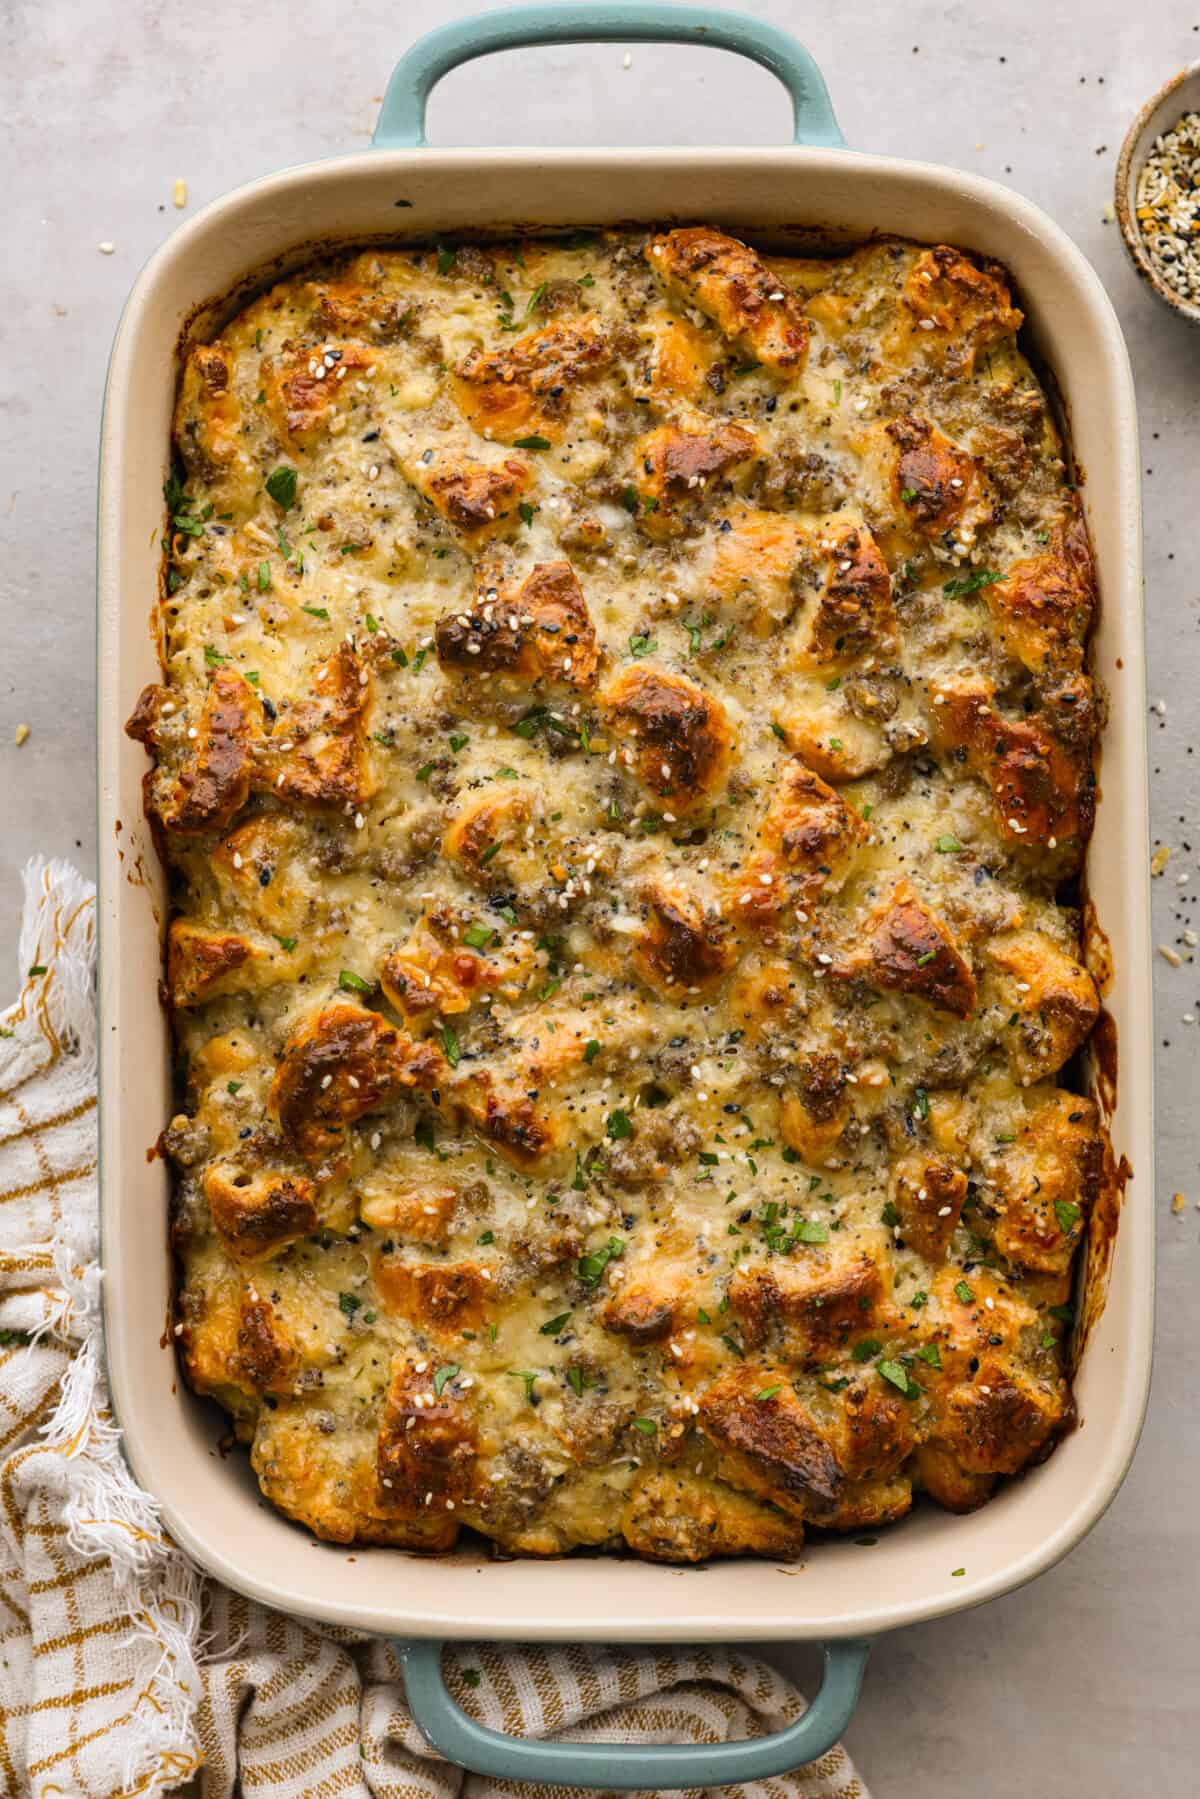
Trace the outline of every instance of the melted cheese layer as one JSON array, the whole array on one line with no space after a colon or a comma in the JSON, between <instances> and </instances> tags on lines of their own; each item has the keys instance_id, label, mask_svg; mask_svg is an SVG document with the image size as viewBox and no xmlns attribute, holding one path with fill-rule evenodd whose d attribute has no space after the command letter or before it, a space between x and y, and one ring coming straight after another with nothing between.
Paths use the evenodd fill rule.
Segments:
<instances>
[{"instance_id":1,"label":"melted cheese layer","mask_svg":"<svg viewBox=\"0 0 1200 1799\"><path fill-rule=\"evenodd\" d=\"M806 1526L842 1530L899 1518L919 1491L964 1510L1052 1443L1070 1411L1066 1343L1072 1265L1106 1153L1096 1107L1068 1079L1098 1009L1068 892L1090 831L1098 703L1085 667L1094 585L1087 538L1046 397L1022 353L1004 271L946 248L880 240L836 261L772 258L708 228L435 250L373 251L273 287L190 355L179 391L160 683L129 722L154 756L146 799L173 881L166 979L183 1071L182 1108L165 1135L175 1165L179 1346L190 1383L229 1408L268 1498L323 1537L446 1549L465 1525L520 1553L622 1545L661 1559L797 1552Z\"/></svg>"}]
</instances>

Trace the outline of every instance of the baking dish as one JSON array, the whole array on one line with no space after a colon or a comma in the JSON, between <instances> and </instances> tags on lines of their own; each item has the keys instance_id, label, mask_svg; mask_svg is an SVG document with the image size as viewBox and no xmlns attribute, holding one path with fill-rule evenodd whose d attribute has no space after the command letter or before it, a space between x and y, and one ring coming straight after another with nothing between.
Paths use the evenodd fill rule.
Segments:
<instances>
[{"instance_id":1,"label":"baking dish","mask_svg":"<svg viewBox=\"0 0 1200 1799\"><path fill-rule=\"evenodd\" d=\"M402 1635L410 1702L431 1741L464 1765L503 1776L614 1788L688 1786L763 1777L825 1752L849 1721L870 1635L979 1603L1021 1584L1059 1559L1095 1522L1119 1486L1135 1446L1149 1382L1153 1279L1151 1037L1137 437L1130 372L1117 321L1095 274L1064 234L1032 205L992 183L941 168L845 151L819 73L798 43L760 21L725 13L630 2L608 6L521 8L462 22L421 40L396 69L371 151L272 175L206 208L157 253L135 284L113 348L102 440L99 575L101 886L101 1192L109 1381L133 1473L161 1502L165 1524L195 1559L231 1586L279 1608L373 1632ZM1112 699L1088 882L1112 947L1115 972L1106 1001L1122 1051L1111 1124L1115 1150L1131 1167L1103 1307L1077 1377L1078 1426L1047 1461L968 1518L922 1508L869 1549L849 1539L815 1547L798 1573L747 1560L690 1570L594 1556L549 1563L492 1562L483 1549L434 1558L313 1543L263 1502L247 1467L216 1455L217 1415L182 1391L169 1345L170 1272L165 1246L166 1166L146 1152L172 1105L168 1045L156 984L166 894L140 810L144 753L121 732L140 687L157 675L156 646L146 621L158 578L161 502L181 331L206 327L255 285L304 259L315 243L699 218L779 243L860 239L878 230L965 246L1007 263L1028 316L1030 346L1057 377L1080 467L1102 591L1094 664ZM824 1639L826 1684L803 1720L775 1738L698 1750L506 1742L455 1709L439 1680L438 1641L465 1638L562 1640ZM797 144L780 150L433 150L422 147L424 101L437 78L470 56L523 44L599 39L706 42L741 51L778 73L794 99Z\"/></svg>"}]
</instances>

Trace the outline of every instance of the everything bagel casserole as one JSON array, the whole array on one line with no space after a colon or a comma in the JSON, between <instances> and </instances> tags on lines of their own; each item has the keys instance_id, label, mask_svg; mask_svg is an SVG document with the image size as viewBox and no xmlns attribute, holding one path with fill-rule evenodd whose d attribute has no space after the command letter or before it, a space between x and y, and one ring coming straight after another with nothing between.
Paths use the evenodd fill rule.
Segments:
<instances>
[{"instance_id":1,"label":"everything bagel casserole","mask_svg":"<svg viewBox=\"0 0 1200 1799\"><path fill-rule=\"evenodd\" d=\"M1073 901L1092 819L1099 703L1085 665L1095 586L1086 530L1047 398L1016 343L1020 322L1001 268L950 249L882 239L833 260L773 257L699 226L495 245L372 250L284 280L188 355L179 393L160 622L164 672L128 725L153 753L145 801L171 880L165 990L176 1028L180 1108L163 1139L175 1168L176 1338L190 1385L228 1408L267 1498L321 1537L446 1550L466 1525L515 1554L615 1546L670 1560L797 1553L806 1527L854 1531L902 1517L919 1492L964 1511L1049 1448L1069 1421L1072 1262L1108 1164L1102 1121L1075 1074L1099 1005Z\"/></svg>"}]
</instances>

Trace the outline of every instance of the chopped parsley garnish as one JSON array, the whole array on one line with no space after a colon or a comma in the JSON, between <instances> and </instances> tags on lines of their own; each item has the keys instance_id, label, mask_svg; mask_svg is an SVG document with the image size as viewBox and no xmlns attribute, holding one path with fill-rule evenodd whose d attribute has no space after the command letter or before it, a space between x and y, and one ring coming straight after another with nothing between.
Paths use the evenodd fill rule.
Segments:
<instances>
[{"instance_id":1,"label":"chopped parsley garnish","mask_svg":"<svg viewBox=\"0 0 1200 1799\"><path fill-rule=\"evenodd\" d=\"M487 865L499 852L502 846L501 841L496 841L488 846L483 852L479 859L479 863L480 867Z\"/></svg>"},{"instance_id":2,"label":"chopped parsley garnish","mask_svg":"<svg viewBox=\"0 0 1200 1799\"><path fill-rule=\"evenodd\" d=\"M551 1336L558 1336L562 1331L572 1316L572 1312L568 1310L552 1318L539 1327L539 1334Z\"/></svg>"},{"instance_id":3,"label":"chopped parsley garnish","mask_svg":"<svg viewBox=\"0 0 1200 1799\"><path fill-rule=\"evenodd\" d=\"M920 1392L919 1386L912 1382L907 1371L900 1362L889 1360L881 1360L877 1366L880 1375L907 1397Z\"/></svg>"},{"instance_id":4,"label":"chopped parsley garnish","mask_svg":"<svg viewBox=\"0 0 1200 1799\"><path fill-rule=\"evenodd\" d=\"M265 591L269 589L271 584L271 576L269 563L264 560L259 563L257 573L257 584L260 591Z\"/></svg>"},{"instance_id":5,"label":"chopped parsley garnish","mask_svg":"<svg viewBox=\"0 0 1200 1799\"><path fill-rule=\"evenodd\" d=\"M643 634L632 634L629 639L629 647L631 655L636 659L642 658L654 652L657 648L656 640Z\"/></svg>"},{"instance_id":6,"label":"chopped parsley garnish","mask_svg":"<svg viewBox=\"0 0 1200 1799\"><path fill-rule=\"evenodd\" d=\"M1070 1233L1081 1216L1081 1208L1076 1204L1056 1199L1054 1203L1054 1210L1060 1228L1065 1235Z\"/></svg>"},{"instance_id":7,"label":"chopped parsley garnish","mask_svg":"<svg viewBox=\"0 0 1200 1799\"><path fill-rule=\"evenodd\" d=\"M205 645L204 656L206 664L213 667L222 665L228 662L229 658L225 655L219 652L212 645Z\"/></svg>"},{"instance_id":8,"label":"chopped parsley garnish","mask_svg":"<svg viewBox=\"0 0 1200 1799\"><path fill-rule=\"evenodd\" d=\"M451 1363L440 1367L434 1372L433 1383L435 1395L440 1397L446 1384L460 1373L460 1365Z\"/></svg>"},{"instance_id":9,"label":"chopped parsley garnish","mask_svg":"<svg viewBox=\"0 0 1200 1799\"><path fill-rule=\"evenodd\" d=\"M442 1038L444 1050L448 1061L452 1068L457 1067L461 1059L461 1051L459 1041L455 1032L447 1022L443 1025Z\"/></svg>"},{"instance_id":10,"label":"chopped parsley garnish","mask_svg":"<svg viewBox=\"0 0 1200 1799\"><path fill-rule=\"evenodd\" d=\"M943 584L943 594L948 598L961 597L1005 579L999 571L984 568L975 570L965 577L951 579Z\"/></svg>"},{"instance_id":11,"label":"chopped parsley garnish","mask_svg":"<svg viewBox=\"0 0 1200 1799\"><path fill-rule=\"evenodd\" d=\"M319 607L308 605L303 605L301 609L311 616L320 620L327 621L329 617L328 610L323 607Z\"/></svg>"},{"instance_id":12,"label":"chopped parsley garnish","mask_svg":"<svg viewBox=\"0 0 1200 1799\"><path fill-rule=\"evenodd\" d=\"M935 960L937 952L934 948L923 953L916 958L916 965L919 967L924 966Z\"/></svg>"},{"instance_id":13,"label":"chopped parsley garnish","mask_svg":"<svg viewBox=\"0 0 1200 1799\"><path fill-rule=\"evenodd\" d=\"M429 778L433 771L435 766L434 762L427 762L418 769L415 777L418 782L426 782Z\"/></svg>"},{"instance_id":14,"label":"chopped parsley garnish","mask_svg":"<svg viewBox=\"0 0 1200 1799\"><path fill-rule=\"evenodd\" d=\"M340 990L369 994L373 989L373 984L352 971L342 969L339 975L338 984Z\"/></svg>"},{"instance_id":15,"label":"chopped parsley garnish","mask_svg":"<svg viewBox=\"0 0 1200 1799\"><path fill-rule=\"evenodd\" d=\"M435 1151L435 1127L433 1118L427 1115L419 1119L415 1125L413 1134L414 1140L418 1145L430 1151Z\"/></svg>"},{"instance_id":16,"label":"chopped parsley garnish","mask_svg":"<svg viewBox=\"0 0 1200 1799\"><path fill-rule=\"evenodd\" d=\"M272 472L267 478L265 485L267 493L284 511L288 511L295 502L297 487L297 470L287 466L281 466Z\"/></svg>"},{"instance_id":17,"label":"chopped parsley garnish","mask_svg":"<svg viewBox=\"0 0 1200 1799\"><path fill-rule=\"evenodd\" d=\"M241 1089L244 1083L233 1080L227 1081L227 1091L232 1095L236 1095Z\"/></svg>"},{"instance_id":18,"label":"chopped parsley garnish","mask_svg":"<svg viewBox=\"0 0 1200 1799\"><path fill-rule=\"evenodd\" d=\"M454 267L456 260L456 250L438 243L437 250L437 270L440 275L445 275Z\"/></svg>"},{"instance_id":19,"label":"chopped parsley garnish","mask_svg":"<svg viewBox=\"0 0 1200 1799\"><path fill-rule=\"evenodd\" d=\"M619 1259L625 1249L624 1241L614 1236L609 1238L607 1245L586 1254L579 1259L576 1266L577 1277L587 1286L594 1287L598 1284L609 1262L614 1259Z\"/></svg>"},{"instance_id":20,"label":"chopped parsley garnish","mask_svg":"<svg viewBox=\"0 0 1200 1799\"><path fill-rule=\"evenodd\" d=\"M915 1355L929 1365L940 1370L942 1366L939 1348L936 1343L930 1343L915 1349Z\"/></svg>"},{"instance_id":21,"label":"chopped parsley garnish","mask_svg":"<svg viewBox=\"0 0 1200 1799\"><path fill-rule=\"evenodd\" d=\"M927 1092L923 1087L917 1086L914 1092L914 1113L918 1118L927 1119L930 1115L930 1110Z\"/></svg>"},{"instance_id":22,"label":"chopped parsley garnish","mask_svg":"<svg viewBox=\"0 0 1200 1799\"><path fill-rule=\"evenodd\" d=\"M518 513L526 527L531 526L536 508L532 504L526 501L522 501L518 503Z\"/></svg>"},{"instance_id":23,"label":"chopped parsley garnish","mask_svg":"<svg viewBox=\"0 0 1200 1799\"><path fill-rule=\"evenodd\" d=\"M465 1684L472 1688L478 1688L481 1682L480 1670L473 1668L460 1669L461 1677Z\"/></svg>"},{"instance_id":24,"label":"chopped parsley garnish","mask_svg":"<svg viewBox=\"0 0 1200 1799\"><path fill-rule=\"evenodd\" d=\"M950 854L961 852L963 846L956 837L950 834L943 834L937 838L936 848L939 853Z\"/></svg>"},{"instance_id":25,"label":"chopped parsley garnish","mask_svg":"<svg viewBox=\"0 0 1200 1799\"><path fill-rule=\"evenodd\" d=\"M600 1042L595 1039L589 1039L584 1047L583 1058L585 1063L590 1064L600 1052L601 1046Z\"/></svg>"},{"instance_id":26,"label":"chopped parsley garnish","mask_svg":"<svg viewBox=\"0 0 1200 1799\"><path fill-rule=\"evenodd\" d=\"M860 1341L854 1345L851 1351L852 1359L857 1362L865 1362L880 1354L882 1350L881 1342L871 1337Z\"/></svg>"},{"instance_id":27,"label":"chopped parsley garnish","mask_svg":"<svg viewBox=\"0 0 1200 1799\"><path fill-rule=\"evenodd\" d=\"M518 1370L514 1369L505 1371L513 1378L519 1379L524 1382L525 1398L528 1403L532 1404L534 1400L534 1385L541 1371Z\"/></svg>"},{"instance_id":28,"label":"chopped parsley garnish","mask_svg":"<svg viewBox=\"0 0 1200 1799\"><path fill-rule=\"evenodd\" d=\"M630 1137L632 1133L632 1124L627 1114L622 1108L618 1108L608 1115L606 1122L606 1135L613 1140L618 1140Z\"/></svg>"},{"instance_id":29,"label":"chopped parsley garnish","mask_svg":"<svg viewBox=\"0 0 1200 1799\"><path fill-rule=\"evenodd\" d=\"M514 440L514 447L532 451L543 451L551 448L550 440L539 434L534 433Z\"/></svg>"},{"instance_id":30,"label":"chopped parsley garnish","mask_svg":"<svg viewBox=\"0 0 1200 1799\"><path fill-rule=\"evenodd\" d=\"M458 733L450 735L449 743L452 753L458 754L469 742L469 735Z\"/></svg>"},{"instance_id":31,"label":"chopped parsley garnish","mask_svg":"<svg viewBox=\"0 0 1200 1799\"><path fill-rule=\"evenodd\" d=\"M362 1302L360 1298L355 1295L345 1292L340 1292L338 1296L339 1307L347 1319L351 1319L361 1306Z\"/></svg>"},{"instance_id":32,"label":"chopped parsley garnish","mask_svg":"<svg viewBox=\"0 0 1200 1799\"><path fill-rule=\"evenodd\" d=\"M778 1383L761 1390L756 1396L757 1402L764 1403L776 1396L782 1389L782 1383Z\"/></svg>"},{"instance_id":33,"label":"chopped parsley garnish","mask_svg":"<svg viewBox=\"0 0 1200 1799\"><path fill-rule=\"evenodd\" d=\"M582 1398L586 1384L583 1370L577 1366L571 1366L567 1372L567 1379L572 1389L578 1397Z\"/></svg>"},{"instance_id":34,"label":"chopped parsley garnish","mask_svg":"<svg viewBox=\"0 0 1200 1799\"><path fill-rule=\"evenodd\" d=\"M636 516L639 510L640 504L639 498L636 488L631 484L625 487L620 497L620 503L630 514Z\"/></svg>"},{"instance_id":35,"label":"chopped parsley garnish","mask_svg":"<svg viewBox=\"0 0 1200 1799\"><path fill-rule=\"evenodd\" d=\"M276 935L276 940L284 950L285 952L290 953L295 950L297 942L296 938L288 936Z\"/></svg>"},{"instance_id":36,"label":"chopped parsley garnish","mask_svg":"<svg viewBox=\"0 0 1200 1799\"><path fill-rule=\"evenodd\" d=\"M799 1220L793 1230L793 1236L800 1242L812 1244L819 1244L829 1242L829 1227L822 1222L809 1220Z\"/></svg>"},{"instance_id":37,"label":"chopped parsley garnish","mask_svg":"<svg viewBox=\"0 0 1200 1799\"><path fill-rule=\"evenodd\" d=\"M494 932L489 928L483 925L476 924L469 927L463 934L463 942L472 949L483 950L489 948L495 936Z\"/></svg>"},{"instance_id":38,"label":"chopped parsley garnish","mask_svg":"<svg viewBox=\"0 0 1200 1799\"><path fill-rule=\"evenodd\" d=\"M489 1245L495 1242L495 1235L493 1231L487 1230L480 1234L477 1240L477 1244L482 1245Z\"/></svg>"},{"instance_id":39,"label":"chopped parsley garnish","mask_svg":"<svg viewBox=\"0 0 1200 1799\"><path fill-rule=\"evenodd\" d=\"M655 1434L658 1428L656 1420L648 1417L635 1417L631 1422L635 1429L647 1436Z\"/></svg>"},{"instance_id":40,"label":"chopped parsley garnish","mask_svg":"<svg viewBox=\"0 0 1200 1799\"><path fill-rule=\"evenodd\" d=\"M365 614L365 623L367 630L371 633L376 633L379 628L379 621L369 612Z\"/></svg>"},{"instance_id":41,"label":"chopped parsley garnish","mask_svg":"<svg viewBox=\"0 0 1200 1799\"><path fill-rule=\"evenodd\" d=\"M965 1280L961 1280L955 1284L954 1291L957 1299L964 1304L972 1303L975 1297L973 1290Z\"/></svg>"}]
</instances>

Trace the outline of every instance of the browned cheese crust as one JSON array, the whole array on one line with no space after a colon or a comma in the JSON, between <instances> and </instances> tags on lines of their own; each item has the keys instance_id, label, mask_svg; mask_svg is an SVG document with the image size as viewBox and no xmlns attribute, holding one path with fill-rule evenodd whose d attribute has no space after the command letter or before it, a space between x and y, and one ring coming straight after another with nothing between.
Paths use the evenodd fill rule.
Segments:
<instances>
[{"instance_id":1,"label":"browned cheese crust","mask_svg":"<svg viewBox=\"0 0 1200 1799\"><path fill-rule=\"evenodd\" d=\"M183 1072L165 1143L175 1168L178 1343L189 1382L228 1407L268 1499L321 1537L444 1551L468 1528L515 1554L620 1546L660 1559L797 1555L807 1530L857 1530L902 1517L920 1492L962 1511L1049 1449L1072 1415L1067 1346L1073 1263L1106 1167L1103 1124L1073 1074L1099 1008L1071 898L1091 828L1099 702L1087 670L1095 587L1087 534L1046 397L1016 343L1021 321L1003 269L952 249L881 240L834 261L778 258L703 226L476 247L372 251L271 288L189 356L180 384L161 624L165 667L129 722L151 757L145 800L173 885L164 977Z\"/></svg>"}]
</instances>

